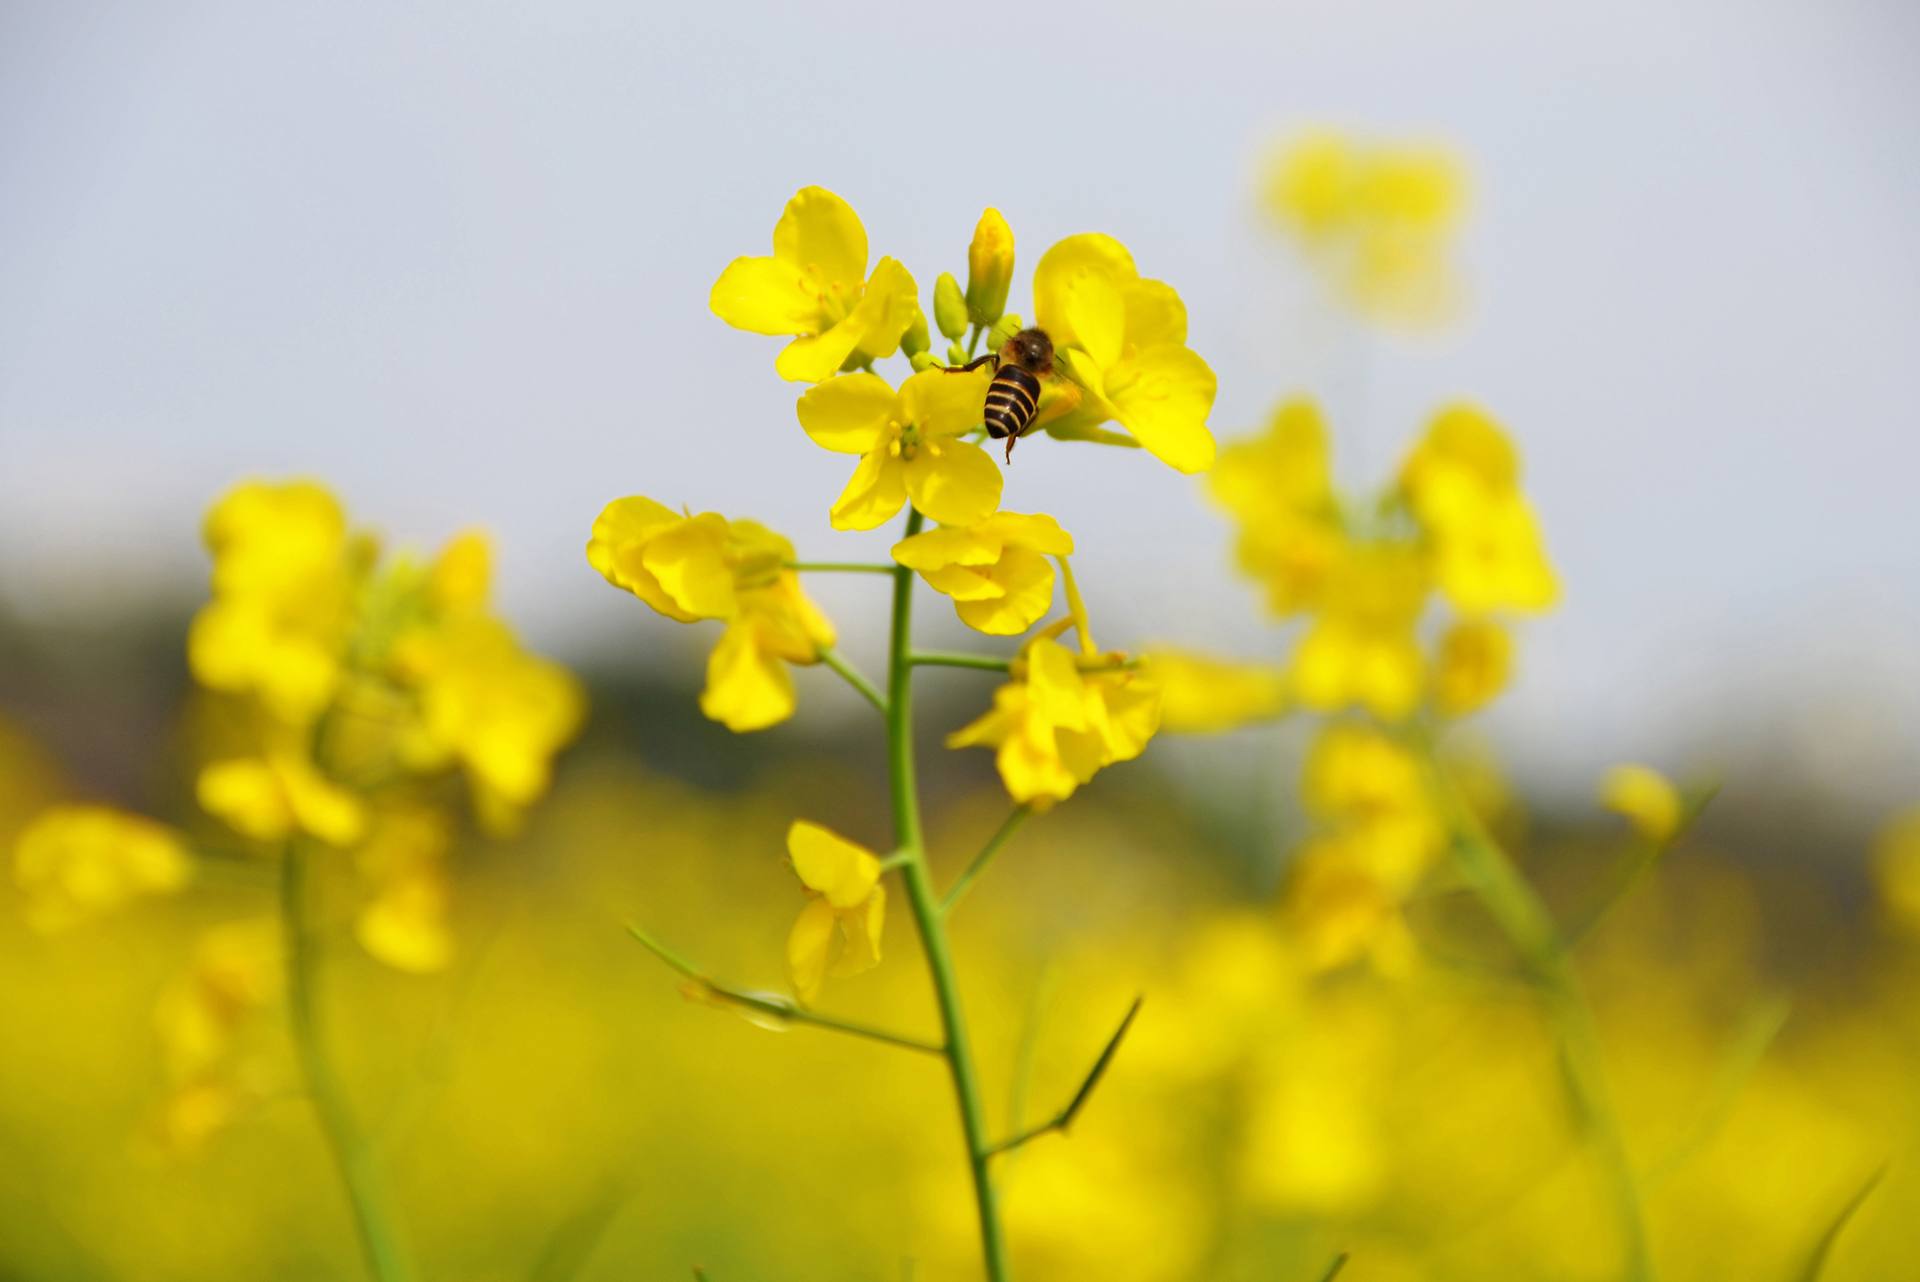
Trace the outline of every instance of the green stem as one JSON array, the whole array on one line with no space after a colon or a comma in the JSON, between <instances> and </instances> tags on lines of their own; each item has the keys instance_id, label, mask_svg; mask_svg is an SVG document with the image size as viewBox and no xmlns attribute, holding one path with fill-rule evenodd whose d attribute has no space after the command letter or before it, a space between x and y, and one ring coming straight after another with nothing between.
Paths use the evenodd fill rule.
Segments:
<instances>
[{"instance_id":1,"label":"green stem","mask_svg":"<svg viewBox=\"0 0 1920 1282\"><path fill-rule=\"evenodd\" d=\"M1014 808L981 850L963 871L947 892L941 904L942 915L951 912L955 905L1011 836L1033 812L1029 806L1022 805Z\"/></svg>"},{"instance_id":2,"label":"green stem","mask_svg":"<svg viewBox=\"0 0 1920 1282\"><path fill-rule=\"evenodd\" d=\"M914 575L902 566L895 573L891 620L887 704L889 762L896 846L909 857L901 869L910 907L921 937L942 1020L945 1046L973 1178L985 1271L989 1282L1007 1282L1007 1257L990 1165L991 1147L949 942L942 917L940 901L926 860L915 776L911 698L911 612ZM906 538L920 531L924 518L914 509L907 519Z\"/></svg>"},{"instance_id":3,"label":"green stem","mask_svg":"<svg viewBox=\"0 0 1920 1282\"><path fill-rule=\"evenodd\" d=\"M914 652L908 656L906 661L909 666L938 666L1002 672L1010 671L1011 659L979 654L952 652Z\"/></svg>"},{"instance_id":4,"label":"green stem","mask_svg":"<svg viewBox=\"0 0 1920 1282\"><path fill-rule=\"evenodd\" d=\"M1525 966L1545 995L1548 1015L1560 1042L1569 1094L1596 1147L1615 1203L1626 1255L1624 1277L1633 1282L1652 1282L1653 1268L1639 1185L1607 1083L1598 1028L1562 935L1547 908L1455 790L1429 740L1422 736L1421 748L1432 776L1434 790L1453 836L1452 849L1463 876L1519 954Z\"/></svg>"},{"instance_id":5,"label":"green stem","mask_svg":"<svg viewBox=\"0 0 1920 1282\"><path fill-rule=\"evenodd\" d=\"M822 646L817 650L820 661L837 674L884 716L887 711L886 697L867 677L855 668L831 646Z\"/></svg>"},{"instance_id":6,"label":"green stem","mask_svg":"<svg viewBox=\"0 0 1920 1282\"><path fill-rule=\"evenodd\" d=\"M306 1085L340 1174L355 1219L369 1275L378 1282L409 1282L413 1275L398 1238L377 1156L355 1121L344 1090L325 1051L316 1000L317 931L311 919L310 878L305 844L296 838L283 852L280 906L283 924L286 986L291 1036Z\"/></svg>"},{"instance_id":7,"label":"green stem","mask_svg":"<svg viewBox=\"0 0 1920 1282\"><path fill-rule=\"evenodd\" d=\"M843 562L795 562L786 562L784 568L798 572L868 573L881 574L892 574L896 567L890 564L878 563Z\"/></svg>"}]
</instances>

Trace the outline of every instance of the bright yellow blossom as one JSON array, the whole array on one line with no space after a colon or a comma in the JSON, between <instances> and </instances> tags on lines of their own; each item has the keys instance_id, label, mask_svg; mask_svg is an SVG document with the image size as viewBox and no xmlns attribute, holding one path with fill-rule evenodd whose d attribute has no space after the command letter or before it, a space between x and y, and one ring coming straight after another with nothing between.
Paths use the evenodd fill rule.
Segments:
<instances>
[{"instance_id":1,"label":"bright yellow blossom","mask_svg":"<svg viewBox=\"0 0 1920 1282\"><path fill-rule=\"evenodd\" d=\"M1143 657L1141 670L1160 689L1162 697L1161 731L1172 733L1215 733L1280 716L1288 704L1288 680L1284 670L1265 664L1232 661L1174 648L1152 648Z\"/></svg>"},{"instance_id":2,"label":"bright yellow blossom","mask_svg":"<svg viewBox=\"0 0 1920 1282\"><path fill-rule=\"evenodd\" d=\"M1052 337L1059 360L1083 393L1077 406L1046 429L1063 438L1087 433L1108 420L1117 421L1147 450L1182 473L1202 472L1213 464L1216 445L1206 425L1216 391L1216 378L1206 363L1186 346L1187 319L1184 305L1170 285L1140 276L1127 249L1111 236L1090 233L1069 237L1050 248L1038 263L1033 282L1036 324Z\"/></svg>"},{"instance_id":3,"label":"bright yellow blossom","mask_svg":"<svg viewBox=\"0 0 1920 1282\"><path fill-rule=\"evenodd\" d=\"M774 230L772 256L735 258L712 287L709 304L718 317L737 328L768 335L797 335L775 361L779 376L792 381L817 382L829 378L851 360L877 359L893 354L919 312L914 278L895 259L884 257L867 277L868 244L865 230L854 210L840 197L820 187L806 187L789 201Z\"/></svg>"},{"instance_id":4,"label":"bright yellow blossom","mask_svg":"<svg viewBox=\"0 0 1920 1282\"><path fill-rule=\"evenodd\" d=\"M1425 663L1414 629L1425 603L1427 588L1424 566L1410 548L1389 542L1358 545L1341 563L1320 612L1296 647L1289 667L1295 699L1308 708L1329 712L1361 704L1389 721L1404 717L1418 706L1423 690Z\"/></svg>"},{"instance_id":5,"label":"bright yellow blossom","mask_svg":"<svg viewBox=\"0 0 1920 1282\"><path fill-rule=\"evenodd\" d=\"M796 820L790 827L786 843L794 871L811 895L790 933L786 950L789 972L796 995L804 1002L815 1000L825 976L847 977L870 969L880 961L886 894L880 880L882 865L874 853L818 824Z\"/></svg>"},{"instance_id":6,"label":"bright yellow blossom","mask_svg":"<svg viewBox=\"0 0 1920 1282\"><path fill-rule=\"evenodd\" d=\"M1266 179L1263 196L1269 214L1298 237L1308 255L1343 298L1362 313L1383 321L1420 325L1445 320L1455 308L1459 291L1447 253L1465 205L1465 184L1457 159L1438 147L1362 144L1323 129L1296 140L1277 156Z\"/></svg>"},{"instance_id":7,"label":"bright yellow blossom","mask_svg":"<svg viewBox=\"0 0 1920 1282\"><path fill-rule=\"evenodd\" d=\"M201 807L242 835L264 842L283 842L298 830L334 846L349 846L359 839L365 828L365 810L357 797L326 778L305 756L291 749L275 748L260 757L231 758L208 764L199 773L196 792Z\"/></svg>"},{"instance_id":8,"label":"bright yellow blossom","mask_svg":"<svg viewBox=\"0 0 1920 1282\"><path fill-rule=\"evenodd\" d=\"M1159 725L1161 695L1150 679L1136 671L1082 672L1071 653L1052 639L1038 637L1027 646L1012 681L995 691L993 710L947 737L948 747L986 746L996 748L996 765L1012 800L1042 809L1067 798L1102 767L1139 756Z\"/></svg>"},{"instance_id":9,"label":"bright yellow blossom","mask_svg":"<svg viewBox=\"0 0 1920 1282\"><path fill-rule=\"evenodd\" d=\"M719 618L728 626L709 660L707 686L700 700L705 714L739 732L774 725L792 715L796 700L788 664L818 662L820 649L836 639L832 625L800 588L796 576L785 566L795 558L789 541L752 521L729 521L713 512L687 517L644 497L632 496L610 502L595 521L587 550L589 562L616 586L631 591L657 611L680 622Z\"/></svg>"},{"instance_id":10,"label":"bright yellow blossom","mask_svg":"<svg viewBox=\"0 0 1920 1282\"><path fill-rule=\"evenodd\" d=\"M209 511L204 537L214 560L211 599L196 616L189 637L189 658L195 677L210 689L258 695L270 714L292 725L308 725L330 701L337 686L359 578L372 549L350 538L340 504L320 485L299 481L280 484L250 482L233 488Z\"/></svg>"},{"instance_id":11,"label":"bright yellow blossom","mask_svg":"<svg viewBox=\"0 0 1920 1282\"><path fill-rule=\"evenodd\" d=\"M1326 425L1318 409L1310 399L1298 398L1283 402L1272 415L1266 434L1225 447L1208 479L1211 496L1235 517L1240 527L1236 552L1241 569L1267 586L1270 609L1282 617L1316 606L1324 598L1348 548L1332 481Z\"/></svg>"},{"instance_id":12,"label":"bright yellow blossom","mask_svg":"<svg viewBox=\"0 0 1920 1282\"><path fill-rule=\"evenodd\" d=\"M981 327L990 327L1003 315L1014 266L1014 239L1010 226L998 209L990 207L983 212L975 228L968 252L969 275L965 298L970 322Z\"/></svg>"},{"instance_id":13,"label":"bright yellow blossom","mask_svg":"<svg viewBox=\"0 0 1920 1282\"><path fill-rule=\"evenodd\" d=\"M1456 607L1471 614L1500 609L1541 610L1557 600L1558 584L1547 558L1534 514L1519 486L1519 460L1510 440L1495 421L1478 407L1456 403L1439 411L1401 469L1399 486L1433 544L1435 581Z\"/></svg>"},{"instance_id":14,"label":"bright yellow blossom","mask_svg":"<svg viewBox=\"0 0 1920 1282\"><path fill-rule=\"evenodd\" d=\"M54 806L38 815L16 839L12 871L25 899L24 913L30 928L47 933L63 929L94 915L109 912L140 895L171 893L186 884L192 867L180 835L159 823L106 806L81 804Z\"/></svg>"},{"instance_id":15,"label":"bright yellow blossom","mask_svg":"<svg viewBox=\"0 0 1920 1282\"><path fill-rule=\"evenodd\" d=\"M1684 806L1678 790L1665 776L1645 765L1628 764L1614 767L1606 775L1601 787L1601 798L1605 806L1626 818L1641 835L1651 841L1667 841L1678 831L1684 815Z\"/></svg>"},{"instance_id":16,"label":"bright yellow blossom","mask_svg":"<svg viewBox=\"0 0 1920 1282\"><path fill-rule=\"evenodd\" d=\"M992 377L984 368L964 374L930 369L911 375L896 392L885 380L869 372L845 375L817 385L801 396L797 407L800 424L816 444L834 452L861 456L861 461L830 512L834 529L871 530L897 515L908 499L931 520L950 525L973 525L997 509L1004 481L999 468L981 446L957 438L983 424L985 394Z\"/></svg>"},{"instance_id":17,"label":"bright yellow blossom","mask_svg":"<svg viewBox=\"0 0 1920 1282\"><path fill-rule=\"evenodd\" d=\"M993 635L1020 635L1040 619L1051 606L1056 576L1049 557L1069 555L1074 550L1071 536L1049 515L1000 512L972 526L945 526L903 539L891 549L895 561L917 571L931 587L953 599L958 617L974 630Z\"/></svg>"},{"instance_id":18,"label":"bright yellow blossom","mask_svg":"<svg viewBox=\"0 0 1920 1282\"><path fill-rule=\"evenodd\" d=\"M1433 674L1433 695L1435 707L1446 716L1464 715L1486 705L1504 689L1510 677L1512 664L1512 635L1498 623L1487 619L1467 619L1454 624L1440 638Z\"/></svg>"}]
</instances>

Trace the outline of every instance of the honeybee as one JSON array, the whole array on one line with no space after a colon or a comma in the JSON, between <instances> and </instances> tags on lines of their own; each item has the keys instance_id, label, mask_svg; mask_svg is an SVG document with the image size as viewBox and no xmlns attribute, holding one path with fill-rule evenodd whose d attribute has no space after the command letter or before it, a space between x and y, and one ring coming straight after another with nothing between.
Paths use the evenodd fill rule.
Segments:
<instances>
[{"instance_id":1,"label":"honeybee","mask_svg":"<svg viewBox=\"0 0 1920 1282\"><path fill-rule=\"evenodd\" d=\"M1041 404L1042 380L1056 374L1054 346L1049 336L1039 328L1027 328L1018 332L997 350L962 366L948 367L948 372L963 373L991 363L995 371L985 397L984 422L990 438L1006 440L1006 459L1009 464L1017 440L1032 429Z\"/></svg>"}]
</instances>

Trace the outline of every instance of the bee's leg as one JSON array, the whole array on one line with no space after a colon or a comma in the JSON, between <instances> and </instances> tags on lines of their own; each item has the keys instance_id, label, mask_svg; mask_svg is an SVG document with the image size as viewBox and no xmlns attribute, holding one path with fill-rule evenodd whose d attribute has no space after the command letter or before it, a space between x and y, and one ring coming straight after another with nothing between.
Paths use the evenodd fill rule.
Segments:
<instances>
[{"instance_id":1,"label":"bee's leg","mask_svg":"<svg viewBox=\"0 0 1920 1282\"><path fill-rule=\"evenodd\" d=\"M957 366L939 366L944 372L953 373L970 372L975 369L992 362L997 365L998 357L996 353L989 353L978 358L965 365Z\"/></svg>"}]
</instances>

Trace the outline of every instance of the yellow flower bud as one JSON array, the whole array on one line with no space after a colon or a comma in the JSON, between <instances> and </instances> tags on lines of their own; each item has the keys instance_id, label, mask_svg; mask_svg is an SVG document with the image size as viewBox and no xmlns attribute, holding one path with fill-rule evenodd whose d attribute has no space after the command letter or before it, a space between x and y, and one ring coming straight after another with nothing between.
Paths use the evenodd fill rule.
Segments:
<instances>
[{"instance_id":1,"label":"yellow flower bud","mask_svg":"<svg viewBox=\"0 0 1920 1282\"><path fill-rule=\"evenodd\" d=\"M901 340L901 349L910 359L929 350L930 346L930 335L927 320L923 311L916 306L912 321Z\"/></svg>"},{"instance_id":2,"label":"yellow flower bud","mask_svg":"<svg viewBox=\"0 0 1920 1282\"><path fill-rule=\"evenodd\" d=\"M984 326L993 324L1003 314L1014 265L1014 239L1010 227L997 209L988 208L983 213L976 227L969 249L969 277L966 300L969 316L974 323Z\"/></svg>"},{"instance_id":3,"label":"yellow flower bud","mask_svg":"<svg viewBox=\"0 0 1920 1282\"><path fill-rule=\"evenodd\" d=\"M958 340L966 334L969 324L967 304L958 282L952 274L943 272L937 277L934 294L935 319L941 333L949 339Z\"/></svg>"},{"instance_id":4,"label":"yellow flower bud","mask_svg":"<svg viewBox=\"0 0 1920 1282\"><path fill-rule=\"evenodd\" d=\"M1602 782L1601 798L1604 805L1624 817L1643 837L1656 842L1667 841L1678 832L1684 817L1684 804L1675 786L1659 773L1643 765L1629 764L1614 767Z\"/></svg>"},{"instance_id":5,"label":"yellow flower bud","mask_svg":"<svg viewBox=\"0 0 1920 1282\"><path fill-rule=\"evenodd\" d=\"M968 363L968 355L965 346L958 341L950 344L947 354L948 365L961 366Z\"/></svg>"},{"instance_id":6,"label":"yellow flower bud","mask_svg":"<svg viewBox=\"0 0 1920 1282\"><path fill-rule=\"evenodd\" d=\"M928 350L913 354L910 358L910 364L913 371L917 373L936 366L938 362L934 354Z\"/></svg>"}]
</instances>

